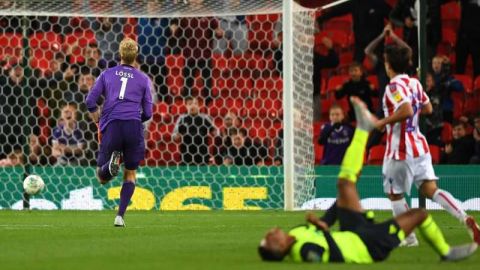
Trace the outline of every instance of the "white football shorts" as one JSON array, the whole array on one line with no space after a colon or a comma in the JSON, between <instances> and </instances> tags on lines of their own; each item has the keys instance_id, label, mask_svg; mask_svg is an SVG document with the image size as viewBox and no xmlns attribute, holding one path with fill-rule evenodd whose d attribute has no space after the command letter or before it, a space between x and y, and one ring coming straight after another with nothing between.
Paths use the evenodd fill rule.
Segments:
<instances>
[{"instance_id":1,"label":"white football shorts","mask_svg":"<svg viewBox=\"0 0 480 270\"><path fill-rule=\"evenodd\" d=\"M387 194L402 194L406 193L410 195L411 186L414 182L417 188L426 180L438 180L438 178L435 174L430 153L425 154L416 158L408 157L404 160L384 159L382 171L384 192Z\"/></svg>"}]
</instances>

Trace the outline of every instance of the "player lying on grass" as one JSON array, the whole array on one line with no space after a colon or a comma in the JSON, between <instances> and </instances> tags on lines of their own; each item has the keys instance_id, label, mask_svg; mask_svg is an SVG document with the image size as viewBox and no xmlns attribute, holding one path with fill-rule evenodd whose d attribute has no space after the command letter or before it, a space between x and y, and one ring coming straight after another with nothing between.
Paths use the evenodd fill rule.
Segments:
<instances>
[{"instance_id":1,"label":"player lying on grass","mask_svg":"<svg viewBox=\"0 0 480 270\"><path fill-rule=\"evenodd\" d=\"M123 216L134 192L136 179L136 170L145 153L144 135L142 122L146 121L152 117L152 110L151 82L147 75L133 67L138 51L138 45L134 40L127 38L120 43L120 51L121 65L108 69L101 73L87 97L86 102L92 120L99 124L102 137L97 162L97 175L101 184L106 184L119 173L120 161L122 155L125 168L123 176L124 180L120 194L120 202L118 212L114 222L114 226L125 227ZM100 95L105 99L100 117L97 106Z\"/></svg>"},{"instance_id":2,"label":"player lying on grass","mask_svg":"<svg viewBox=\"0 0 480 270\"><path fill-rule=\"evenodd\" d=\"M373 129L376 121L363 104L358 98L352 97L351 101L354 106L357 122L357 127L352 141L343 159L337 185L338 187L337 202L327 213L333 222L338 218L340 225L340 232L329 232L327 222L309 217L309 224L292 229L287 233L278 228L271 229L262 240L258 249L260 255L263 260L276 261L282 261L288 254L294 262L322 262L369 263L385 260L393 249L399 246L401 241L416 228L443 260L452 261L463 259L473 254L477 247L476 242L460 246L452 247L446 242L442 233L430 215L424 209L412 209L403 214L382 223L374 224L364 216L356 186L356 182L362 167L363 157L369 132Z\"/></svg>"}]
</instances>

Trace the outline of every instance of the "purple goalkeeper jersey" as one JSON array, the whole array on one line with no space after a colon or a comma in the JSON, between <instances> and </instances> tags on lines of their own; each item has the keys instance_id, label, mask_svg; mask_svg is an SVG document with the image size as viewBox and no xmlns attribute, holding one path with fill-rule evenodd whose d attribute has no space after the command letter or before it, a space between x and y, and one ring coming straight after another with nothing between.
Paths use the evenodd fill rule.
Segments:
<instances>
[{"instance_id":1,"label":"purple goalkeeper jersey","mask_svg":"<svg viewBox=\"0 0 480 270\"><path fill-rule=\"evenodd\" d=\"M102 132L111 121L116 120L134 120L145 121L152 117L152 105L151 82L149 78L142 72L129 65L121 65L107 69L101 73L86 98L86 104L89 112L95 112L97 109L97 102L101 96L105 97L99 124Z\"/></svg>"}]
</instances>

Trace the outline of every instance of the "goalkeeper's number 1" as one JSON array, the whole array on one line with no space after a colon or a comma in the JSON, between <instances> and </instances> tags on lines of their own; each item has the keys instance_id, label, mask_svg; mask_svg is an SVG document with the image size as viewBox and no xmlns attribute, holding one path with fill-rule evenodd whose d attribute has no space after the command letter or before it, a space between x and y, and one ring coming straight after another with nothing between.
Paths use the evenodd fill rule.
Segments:
<instances>
[{"instance_id":1,"label":"goalkeeper's number 1","mask_svg":"<svg viewBox=\"0 0 480 270\"><path fill-rule=\"evenodd\" d=\"M123 77L119 79L123 82L122 83L120 91L119 96L118 98L122 100L124 99L124 97L125 93L128 80L128 78L124 77Z\"/></svg>"}]
</instances>

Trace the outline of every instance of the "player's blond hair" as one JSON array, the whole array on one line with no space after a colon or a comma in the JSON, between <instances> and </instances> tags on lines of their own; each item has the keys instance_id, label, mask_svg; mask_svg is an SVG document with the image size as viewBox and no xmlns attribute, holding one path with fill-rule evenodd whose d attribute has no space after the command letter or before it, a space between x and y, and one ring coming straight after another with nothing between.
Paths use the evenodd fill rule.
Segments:
<instances>
[{"instance_id":1,"label":"player's blond hair","mask_svg":"<svg viewBox=\"0 0 480 270\"><path fill-rule=\"evenodd\" d=\"M120 57L122 61L126 64L133 64L137 56L138 52L138 46L135 40L134 40L130 38L125 38L121 41L120 46Z\"/></svg>"}]
</instances>

